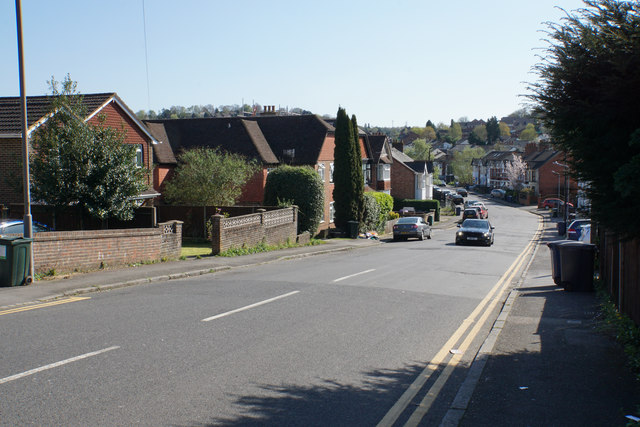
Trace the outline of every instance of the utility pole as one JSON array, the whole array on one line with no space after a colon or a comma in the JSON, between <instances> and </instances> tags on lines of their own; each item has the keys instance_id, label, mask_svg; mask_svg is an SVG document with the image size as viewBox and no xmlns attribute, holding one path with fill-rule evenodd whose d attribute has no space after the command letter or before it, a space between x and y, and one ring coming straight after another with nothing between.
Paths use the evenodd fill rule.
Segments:
<instances>
[{"instance_id":1,"label":"utility pole","mask_svg":"<svg viewBox=\"0 0 640 427\"><path fill-rule=\"evenodd\" d=\"M24 237L30 239L33 237L30 198L29 148L28 133L27 112L25 82L23 45L22 32L21 5L21 0L15 0L16 8L17 32L18 45L20 92L21 103L22 145L23 181L24 211L23 223L24 225ZM30 260L29 275L27 279L27 285L33 280L34 274L34 266L33 245L31 242L30 247Z\"/></svg>"},{"instance_id":2,"label":"utility pole","mask_svg":"<svg viewBox=\"0 0 640 427\"><path fill-rule=\"evenodd\" d=\"M565 225L565 239L567 234L568 225L569 195L569 166L565 164L562 164L556 161L553 162L553 163L564 168L565 185L565 189L564 212L563 218Z\"/></svg>"}]
</instances>

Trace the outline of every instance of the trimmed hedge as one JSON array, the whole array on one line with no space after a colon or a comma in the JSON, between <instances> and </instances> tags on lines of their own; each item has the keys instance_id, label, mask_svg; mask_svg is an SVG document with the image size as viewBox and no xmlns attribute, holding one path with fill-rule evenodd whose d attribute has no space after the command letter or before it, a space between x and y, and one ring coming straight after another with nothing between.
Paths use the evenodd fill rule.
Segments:
<instances>
[{"instance_id":1,"label":"trimmed hedge","mask_svg":"<svg viewBox=\"0 0 640 427\"><path fill-rule=\"evenodd\" d=\"M439 222L440 218L440 202L436 200L428 200L406 199L394 199L394 210L398 211L404 207L413 207L417 211L426 212L430 211L434 211L434 220Z\"/></svg>"},{"instance_id":2,"label":"trimmed hedge","mask_svg":"<svg viewBox=\"0 0 640 427\"><path fill-rule=\"evenodd\" d=\"M311 235L315 235L321 220L324 207L324 185L318 174L312 167L306 166L297 167L285 165L275 169L268 174L264 192L264 204L268 206L298 205L298 234L308 230Z\"/></svg>"},{"instance_id":3,"label":"trimmed hedge","mask_svg":"<svg viewBox=\"0 0 640 427\"><path fill-rule=\"evenodd\" d=\"M379 229L380 207L376 199L372 193L368 192L364 194L363 214L363 218L360 224L360 232L366 232Z\"/></svg>"}]
</instances>

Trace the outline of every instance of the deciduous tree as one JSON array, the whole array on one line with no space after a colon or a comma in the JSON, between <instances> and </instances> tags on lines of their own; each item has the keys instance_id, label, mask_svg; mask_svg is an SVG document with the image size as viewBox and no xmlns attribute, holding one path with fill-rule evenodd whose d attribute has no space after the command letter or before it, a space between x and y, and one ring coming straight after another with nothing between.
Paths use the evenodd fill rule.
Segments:
<instances>
[{"instance_id":1,"label":"deciduous tree","mask_svg":"<svg viewBox=\"0 0 640 427\"><path fill-rule=\"evenodd\" d=\"M523 182L525 173L527 169L527 164L523 160L521 156L513 154L512 159L505 167L506 175L512 189L518 191L521 189Z\"/></svg>"},{"instance_id":2,"label":"deciduous tree","mask_svg":"<svg viewBox=\"0 0 640 427\"><path fill-rule=\"evenodd\" d=\"M216 148L206 148L200 147L185 151L178 156L178 165L173 176L165 185L164 196L170 203L200 206L227 206L235 204L241 195L244 186L259 170L259 166L254 160L250 160L238 154L224 152Z\"/></svg>"},{"instance_id":3,"label":"deciduous tree","mask_svg":"<svg viewBox=\"0 0 640 427\"><path fill-rule=\"evenodd\" d=\"M519 138L522 140L529 141L533 141L537 137L537 133L535 129L535 127L532 123L528 123L525 128L525 129L521 131Z\"/></svg>"},{"instance_id":4,"label":"deciduous tree","mask_svg":"<svg viewBox=\"0 0 640 427\"><path fill-rule=\"evenodd\" d=\"M82 97L76 90L76 85L68 74L61 84L53 79L49 82L52 92L50 117L35 133L32 140L34 154L31 159L32 186L31 190L34 200L42 201L57 208L68 206L79 206L91 216L104 220L111 217L127 220L132 218L135 205L134 197L146 188L147 169L135 165L136 147L124 143L124 132L106 126L100 117L97 126L85 121L86 113L82 105Z\"/></svg>"}]
</instances>

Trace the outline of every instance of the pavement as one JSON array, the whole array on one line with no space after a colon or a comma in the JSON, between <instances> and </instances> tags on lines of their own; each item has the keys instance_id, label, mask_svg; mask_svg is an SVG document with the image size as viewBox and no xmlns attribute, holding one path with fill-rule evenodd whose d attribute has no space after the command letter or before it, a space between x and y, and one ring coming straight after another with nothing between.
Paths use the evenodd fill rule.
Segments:
<instances>
[{"instance_id":1,"label":"pavement","mask_svg":"<svg viewBox=\"0 0 640 427\"><path fill-rule=\"evenodd\" d=\"M448 426L622 426L629 421L627 415L640 416L640 396L638 382L627 366L623 351L615 341L612 332L605 329L599 315L599 305L595 292L568 292L555 285L551 276L550 252L544 243L558 239L555 221L547 212L521 207L544 217L544 229L539 243L525 271L513 286L492 329L468 370L464 382L441 424ZM330 239L324 244L236 257L207 257L69 275L49 280L39 280L28 286L0 288L0 310L76 295L147 283L208 274L219 271L338 251L347 251L380 244L380 240L366 239ZM458 218L443 216L433 229L450 229Z\"/></svg>"}]
</instances>

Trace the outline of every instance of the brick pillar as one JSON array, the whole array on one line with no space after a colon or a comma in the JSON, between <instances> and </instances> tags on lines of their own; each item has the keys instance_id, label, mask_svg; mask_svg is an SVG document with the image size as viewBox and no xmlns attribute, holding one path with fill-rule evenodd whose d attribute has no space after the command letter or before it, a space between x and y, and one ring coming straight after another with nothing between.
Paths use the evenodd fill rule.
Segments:
<instances>
[{"instance_id":1,"label":"brick pillar","mask_svg":"<svg viewBox=\"0 0 640 427\"><path fill-rule=\"evenodd\" d=\"M222 220L224 216L217 214L211 217L212 227L211 232L211 236L212 254L216 255L221 252L222 244Z\"/></svg>"}]
</instances>

